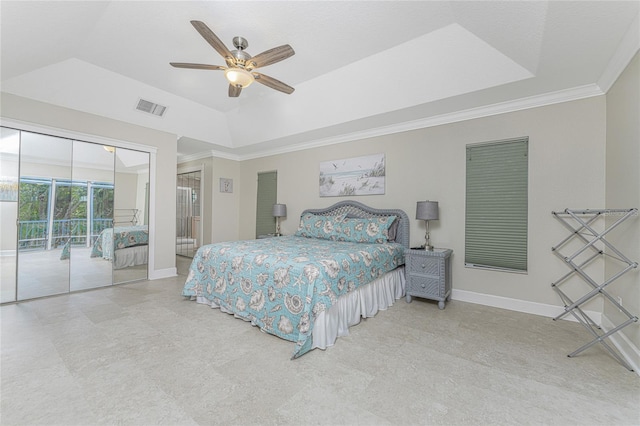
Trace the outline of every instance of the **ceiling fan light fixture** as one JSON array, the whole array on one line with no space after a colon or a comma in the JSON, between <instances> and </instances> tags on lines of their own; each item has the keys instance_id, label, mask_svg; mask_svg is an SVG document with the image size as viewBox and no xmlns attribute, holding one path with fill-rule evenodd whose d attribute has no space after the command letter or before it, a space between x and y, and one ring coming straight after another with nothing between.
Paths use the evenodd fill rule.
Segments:
<instances>
[{"instance_id":1,"label":"ceiling fan light fixture","mask_svg":"<svg viewBox=\"0 0 640 426\"><path fill-rule=\"evenodd\" d=\"M242 68L231 67L225 70L225 76L229 82L231 84L237 87L245 88L249 86L254 80L254 76L249 72Z\"/></svg>"}]
</instances>

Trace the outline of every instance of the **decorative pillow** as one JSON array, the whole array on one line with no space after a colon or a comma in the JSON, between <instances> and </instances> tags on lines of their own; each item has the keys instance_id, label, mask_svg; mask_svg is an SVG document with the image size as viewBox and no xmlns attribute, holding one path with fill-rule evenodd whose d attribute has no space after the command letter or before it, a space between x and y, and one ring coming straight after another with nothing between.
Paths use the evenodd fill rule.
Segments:
<instances>
[{"instance_id":1,"label":"decorative pillow","mask_svg":"<svg viewBox=\"0 0 640 426\"><path fill-rule=\"evenodd\" d=\"M311 238L327 239L328 240L335 239L335 235L334 231L337 225L345 219L346 214L343 214L335 216L327 216L315 215L311 213L306 213L301 216L299 228L294 235Z\"/></svg>"},{"instance_id":2,"label":"decorative pillow","mask_svg":"<svg viewBox=\"0 0 640 426\"><path fill-rule=\"evenodd\" d=\"M388 230L388 241L392 242L396 242L397 232L399 226L400 220L399 221L397 217L396 218L389 227Z\"/></svg>"},{"instance_id":3,"label":"decorative pillow","mask_svg":"<svg viewBox=\"0 0 640 426\"><path fill-rule=\"evenodd\" d=\"M396 216L387 216L375 218L347 218L340 222L335 231L335 240L340 241L368 243L386 243L389 239L389 229L396 220Z\"/></svg>"}]
</instances>

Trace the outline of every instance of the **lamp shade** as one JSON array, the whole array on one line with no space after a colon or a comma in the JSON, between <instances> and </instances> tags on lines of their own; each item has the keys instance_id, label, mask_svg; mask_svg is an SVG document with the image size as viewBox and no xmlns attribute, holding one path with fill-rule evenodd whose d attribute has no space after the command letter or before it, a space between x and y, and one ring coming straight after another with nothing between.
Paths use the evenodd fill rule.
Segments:
<instances>
[{"instance_id":1,"label":"lamp shade","mask_svg":"<svg viewBox=\"0 0 640 426\"><path fill-rule=\"evenodd\" d=\"M231 85L236 86L240 86L241 88L245 88L251 84L255 80L252 74L244 69L232 67L225 70L225 76Z\"/></svg>"},{"instance_id":2,"label":"lamp shade","mask_svg":"<svg viewBox=\"0 0 640 426\"><path fill-rule=\"evenodd\" d=\"M274 203L272 212L274 217L286 217L287 213L287 209L286 204L275 204Z\"/></svg>"},{"instance_id":3,"label":"lamp shade","mask_svg":"<svg viewBox=\"0 0 640 426\"><path fill-rule=\"evenodd\" d=\"M439 219L438 201L417 201L416 215L416 219L423 220L435 220Z\"/></svg>"}]
</instances>

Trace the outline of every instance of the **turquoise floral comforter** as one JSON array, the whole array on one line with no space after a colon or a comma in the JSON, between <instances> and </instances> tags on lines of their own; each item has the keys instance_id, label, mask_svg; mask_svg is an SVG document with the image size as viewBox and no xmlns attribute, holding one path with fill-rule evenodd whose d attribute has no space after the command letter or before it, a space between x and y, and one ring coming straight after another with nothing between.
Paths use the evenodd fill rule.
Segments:
<instances>
[{"instance_id":1,"label":"turquoise floral comforter","mask_svg":"<svg viewBox=\"0 0 640 426\"><path fill-rule=\"evenodd\" d=\"M93 246L90 257L101 257L108 260L113 260L113 250L142 245L148 245L149 239L148 227L145 225L137 225L135 226L125 226L105 229L100 233Z\"/></svg>"},{"instance_id":2,"label":"turquoise floral comforter","mask_svg":"<svg viewBox=\"0 0 640 426\"><path fill-rule=\"evenodd\" d=\"M217 304L260 327L264 331L296 343L292 358L297 358L310 350L312 343L311 337L313 325L318 314L332 306L339 296L353 291L357 288L404 264L404 247L396 243L371 244L340 242L293 236L286 236L254 240L222 243L203 246L197 252L192 263L181 295L191 297L203 297Z\"/></svg>"}]
</instances>

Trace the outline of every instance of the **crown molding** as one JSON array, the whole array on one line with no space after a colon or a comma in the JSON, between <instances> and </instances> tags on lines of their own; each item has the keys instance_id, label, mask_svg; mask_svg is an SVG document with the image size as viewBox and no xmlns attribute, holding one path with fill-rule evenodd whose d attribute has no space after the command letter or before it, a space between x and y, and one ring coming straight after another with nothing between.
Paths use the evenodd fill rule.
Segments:
<instances>
[{"instance_id":1,"label":"crown molding","mask_svg":"<svg viewBox=\"0 0 640 426\"><path fill-rule=\"evenodd\" d=\"M569 89L499 103L425 118L391 125L368 129L326 138L319 139L283 147L255 152L230 158L238 161L242 161L282 154L341 143L382 136L453 123L540 107L583 99L605 94L597 84L590 84Z\"/></svg>"},{"instance_id":2,"label":"crown molding","mask_svg":"<svg viewBox=\"0 0 640 426\"><path fill-rule=\"evenodd\" d=\"M213 157L218 158L226 159L236 161L240 161L242 160L239 155L217 151L215 150L208 151L204 151L200 153L185 155L179 155L176 163L181 164Z\"/></svg>"},{"instance_id":3,"label":"crown molding","mask_svg":"<svg viewBox=\"0 0 640 426\"><path fill-rule=\"evenodd\" d=\"M607 93L635 55L640 49L640 14L635 18L608 64L597 83L603 92Z\"/></svg>"}]
</instances>

